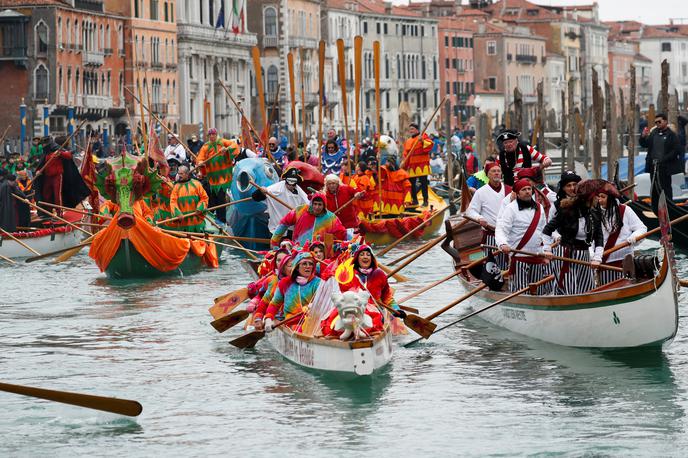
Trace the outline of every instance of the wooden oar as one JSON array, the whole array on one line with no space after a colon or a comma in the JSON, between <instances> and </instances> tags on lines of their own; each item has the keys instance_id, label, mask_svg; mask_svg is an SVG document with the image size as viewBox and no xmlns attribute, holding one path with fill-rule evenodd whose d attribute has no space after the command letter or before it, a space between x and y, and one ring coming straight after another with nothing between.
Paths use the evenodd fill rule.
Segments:
<instances>
[{"instance_id":1,"label":"wooden oar","mask_svg":"<svg viewBox=\"0 0 688 458\"><path fill-rule=\"evenodd\" d=\"M603 256L607 256L612 253L626 247L631 245L626 241L625 241L607 250L603 254ZM636 239L636 243L641 240L660 232L662 227L657 227L643 234L639 235ZM688 214L687 214L673 220L668 224L672 225L688 220Z\"/></svg>"},{"instance_id":2,"label":"wooden oar","mask_svg":"<svg viewBox=\"0 0 688 458\"><path fill-rule=\"evenodd\" d=\"M250 315L249 311L243 310L239 310L230 313L215 320L210 323L212 327L216 329L220 333L222 333L234 326L246 320Z\"/></svg>"},{"instance_id":3,"label":"wooden oar","mask_svg":"<svg viewBox=\"0 0 688 458\"><path fill-rule=\"evenodd\" d=\"M239 249L245 253L252 259L257 261L259 259L252 253L255 251L246 248L237 241L235 240L230 240L233 244L235 248ZM225 231L220 225L216 223L212 217L206 219L225 236L230 236L230 234Z\"/></svg>"},{"instance_id":4,"label":"wooden oar","mask_svg":"<svg viewBox=\"0 0 688 458\"><path fill-rule=\"evenodd\" d=\"M201 214L210 212L219 209L231 206L232 205L247 201L252 200L251 196L246 198L244 198L208 208L204 210L200 210L196 212L178 216L155 222L156 226L157 225L163 224L179 220Z\"/></svg>"},{"instance_id":5,"label":"wooden oar","mask_svg":"<svg viewBox=\"0 0 688 458\"><path fill-rule=\"evenodd\" d=\"M447 210L450 207L447 205L431 214L430 217L421 223L388 246L379 253L378 256L382 256L388 252L393 248L403 241L407 239L414 234L419 230L424 227L428 226L433 219Z\"/></svg>"},{"instance_id":6,"label":"wooden oar","mask_svg":"<svg viewBox=\"0 0 688 458\"><path fill-rule=\"evenodd\" d=\"M394 271L385 265L384 265L379 262L378 263L378 267L386 273L388 277L394 278L396 281L400 283L409 281L409 278L405 276L404 275Z\"/></svg>"},{"instance_id":7,"label":"wooden oar","mask_svg":"<svg viewBox=\"0 0 688 458\"><path fill-rule=\"evenodd\" d=\"M209 308L208 310L212 317L215 319L221 318L234 310L234 308L249 298L248 292L248 288L244 287L218 297L214 299L214 305Z\"/></svg>"},{"instance_id":8,"label":"wooden oar","mask_svg":"<svg viewBox=\"0 0 688 458\"><path fill-rule=\"evenodd\" d=\"M262 238L246 237L230 235L216 235L213 237L220 239L226 239L238 241L242 241L258 243L269 244L271 240L267 238Z\"/></svg>"},{"instance_id":9,"label":"wooden oar","mask_svg":"<svg viewBox=\"0 0 688 458\"><path fill-rule=\"evenodd\" d=\"M437 325L426 319L417 315L404 313L404 317L403 318L404 324L418 334L427 338L432 334ZM385 309L393 315L396 315L397 311L391 307L377 300L369 290L366 284L362 283L363 288L367 291L375 303L380 307Z\"/></svg>"},{"instance_id":10,"label":"wooden oar","mask_svg":"<svg viewBox=\"0 0 688 458\"><path fill-rule=\"evenodd\" d=\"M529 285L491 304L473 312L436 330L433 334L439 332L463 321L485 311L526 292L532 288L536 288L555 279L555 275L550 275L537 282L529 284ZM405 344L404 347L408 347L423 339L420 338ZM474 290L473 293L478 292Z\"/></svg>"},{"instance_id":11,"label":"wooden oar","mask_svg":"<svg viewBox=\"0 0 688 458\"><path fill-rule=\"evenodd\" d=\"M40 253L28 245L17 238L12 234L6 231L2 228L0 226L0 232L5 235L9 237L11 239L31 252L40 257Z\"/></svg>"},{"instance_id":12,"label":"wooden oar","mask_svg":"<svg viewBox=\"0 0 688 458\"><path fill-rule=\"evenodd\" d=\"M417 248L411 250L407 252L401 256L386 264L389 266L393 266L424 250L426 249L428 245L435 246L441 242L447 237L444 234L430 240Z\"/></svg>"},{"instance_id":13,"label":"wooden oar","mask_svg":"<svg viewBox=\"0 0 688 458\"><path fill-rule=\"evenodd\" d=\"M32 203L31 202L16 195L12 194L13 197L18 200L35 208L39 211L44 213L82 232L91 237L93 234L78 226L56 215L54 215L48 211Z\"/></svg>"},{"instance_id":14,"label":"wooden oar","mask_svg":"<svg viewBox=\"0 0 688 458\"><path fill-rule=\"evenodd\" d=\"M465 215L461 215L461 217L467 220L475 223L482 226L480 223L480 221L476 219L471 217L464 214ZM495 231L495 227L492 225L489 224L489 223L484 227L487 229L494 232Z\"/></svg>"},{"instance_id":15,"label":"wooden oar","mask_svg":"<svg viewBox=\"0 0 688 458\"><path fill-rule=\"evenodd\" d=\"M266 188L262 187L257 184L251 179L249 177L249 183L251 184L258 189L264 194L270 197L290 210L293 210L293 207L282 200L273 194L269 192Z\"/></svg>"},{"instance_id":16,"label":"wooden oar","mask_svg":"<svg viewBox=\"0 0 688 458\"><path fill-rule=\"evenodd\" d=\"M110 220L113 218L107 215L102 215L91 212L63 206L43 201L39 201L38 204L43 206L49 206L55 208L62 209L68 211L73 212L84 215L89 216Z\"/></svg>"},{"instance_id":17,"label":"wooden oar","mask_svg":"<svg viewBox=\"0 0 688 458\"><path fill-rule=\"evenodd\" d=\"M407 161L410 158L411 154L429 127L431 123L440 109L448 100L448 96L445 96L438 106L435 109L431 116L427 121L423 129L420 133L416 138L416 139L409 150L409 154L403 158L402 162L399 168L404 168Z\"/></svg>"},{"instance_id":18,"label":"wooden oar","mask_svg":"<svg viewBox=\"0 0 688 458\"><path fill-rule=\"evenodd\" d=\"M244 349L249 348L253 348L257 342L261 340L266 335L266 331L262 330L255 330L230 341L229 343L234 346L238 348ZM300 319L303 315L303 313L299 313L289 318L276 323L273 327L273 330L285 324L295 321L296 319Z\"/></svg>"},{"instance_id":19,"label":"wooden oar","mask_svg":"<svg viewBox=\"0 0 688 458\"><path fill-rule=\"evenodd\" d=\"M1 259L11 264L16 264L16 262L9 258L2 255L0 255L0 259Z\"/></svg>"},{"instance_id":20,"label":"wooden oar","mask_svg":"<svg viewBox=\"0 0 688 458\"><path fill-rule=\"evenodd\" d=\"M333 213L336 215L337 214L346 207L352 203L353 203L354 200L356 200L356 196L354 196L346 202L340 207L336 209Z\"/></svg>"},{"instance_id":21,"label":"wooden oar","mask_svg":"<svg viewBox=\"0 0 688 458\"><path fill-rule=\"evenodd\" d=\"M416 297L421 294L445 282L461 273L463 269L459 269L448 275L422 288L417 291L406 296L397 302L399 305L411 299Z\"/></svg>"},{"instance_id":22,"label":"wooden oar","mask_svg":"<svg viewBox=\"0 0 688 458\"><path fill-rule=\"evenodd\" d=\"M559 260L572 263L586 266L591 267L596 267L602 269L623 272L622 268L605 264L600 264L595 266L590 262L575 259L571 258L553 255L551 259ZM510 251L511 253L522 254L527 256L544 258L546 256L542 253L536 253L520 250L511 249ZM487 245L483 245L484 248L497 249L497 247Z\"/></svg>"},{"instance_id":23,"label":"wooden oar","mask_svg":"<svg viewBox=\"0 0 688 458\"><path fill-rule=\"evenodd\" d=\"M79 250L86 246L90 245L92 242L92 237L78 245L62 249L47 253L41 255L28 258L24 261L27 263L30 263L38 260L50 257L77 249Z\"/></svg>"},{"instance_id":24,"label":"wooden oar","mask_svg":"<svg viewBox=\"0 0 688 458\"><path fill-rule=\"evenodd\" d=\"M442 239L438 238L431 241L425 244L424 248L418 251L412 256L404 262L389 273L388 272L388 276L394 275L407 266L419 257L426 253L432 248L443 240L446 236L442 236Z\"/></svg>"},{"instance_id":25,"label":"wooden oar","mask_svg":"<svg viewBox=\"0 0 688 458\"><path fill-rule=\"evenodd\" d=\"M137 416L142 413L143 407L138 401L115 398L90 395L71 392L51 390L5 383L0 383L0 390L11 393L43 399L112 413L128 416Z\"/></svg>"}]
</instances>

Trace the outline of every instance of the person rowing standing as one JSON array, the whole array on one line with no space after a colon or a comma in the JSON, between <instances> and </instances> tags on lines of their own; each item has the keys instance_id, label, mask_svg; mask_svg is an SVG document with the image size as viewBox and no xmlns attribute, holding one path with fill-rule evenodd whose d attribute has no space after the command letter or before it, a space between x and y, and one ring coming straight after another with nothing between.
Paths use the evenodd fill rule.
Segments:
<instances>
[{"instance_id":1,"label":"person rowing standing","mask_svg":"<svg viewBox=\"0 0 688 458\"><path fill-rule=\"evenodd\" d=\"M550 158L537 150L532 146L519 141L521 133L513 130L503 130L497 138L497 142L499 149L498 163L501 165L504 179L504 183L513 186L516 175L519 169L532 167L534 162L538 162L541 168L548 168L552 163Z\"/></svg>"}]
</instances>

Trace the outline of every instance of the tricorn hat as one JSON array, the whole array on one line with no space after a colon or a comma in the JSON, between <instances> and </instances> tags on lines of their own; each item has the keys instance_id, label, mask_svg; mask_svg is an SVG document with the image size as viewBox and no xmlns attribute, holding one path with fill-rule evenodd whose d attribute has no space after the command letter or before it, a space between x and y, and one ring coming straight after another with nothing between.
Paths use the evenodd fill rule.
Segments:
<instances>
[{"instance_id":1,"label":"tricorn hat","mask_svg":"<svg viewBox=\"0 0 688 458\"><path fill-rule=\"evenodd\" d=\"M498 141L504 141L510 139L519 139L522 133L515 130L509 129L505 129L500 132L497 138Z\"/></svg>"}]
</instances>

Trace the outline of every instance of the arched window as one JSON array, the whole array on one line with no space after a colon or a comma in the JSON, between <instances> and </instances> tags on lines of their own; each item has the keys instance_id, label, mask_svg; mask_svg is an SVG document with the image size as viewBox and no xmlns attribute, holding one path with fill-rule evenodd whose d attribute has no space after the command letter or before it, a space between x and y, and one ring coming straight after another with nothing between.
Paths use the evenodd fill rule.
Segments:
<instances>
[{"instance_id":1,"label":"arched window","mask_svg":"<svg viewBox=\"0 0 688 458\"><path fill-rule=\"evenodd\" d=\"M74 46L78 51L80 42L79 39L79 25L78 20L74 20Z\"/></svg>"},{"instance_id":2,"label":"arched window","mask_svg":"<svg viewBox=\"0 0 688 458\"><path fill-rule=\"evenodd\" d=\"M276 66L272 65L268 68L267 79L267 90L268 94L273 94L273 95L277 92L278 82L278 70Z\"/></svg>"},{"instance_id":3,"label":"arched window","mask_svg":"<svg viewBox=\"0 0 688 458\"><path fill-rule=\"evenodd\" d=\"M68 49L71 45L71 25L69 17L66 22L65 33L66 31L66 43Z\"/></svg>"},{"instance_id":4,"label":"arched window","mask_svg":"<svg viewBox=\"0 0 688 458\"><path fill-rule=\"evenodd\" d=\"M117 29L118 38L117 36L118 42L118 48L121 54L123 54L124 48L123 28L122 25L118 25L118 31Z\"/></svg>"},{"instance_id":5,"label":"arched window","mask_svg":"<svg viewBox=\"0 0 688 458\"><path fill-rule=\"evenodd\" d=\"M34 93L34 99L39 100L48 99L49 93L48 73L48 69L42 64L38 65L34 72L34 80L35 84Z\"/></svg>"},{"instance_id":6,"label":"arched window","mask_svg":"<svg viewBox=\"0 0 688 458\"><path fill-rule=\"evenodd\" d=\"M110 50L112 49L111 42L111 34L110 27L109 23L106 27L105 36L105 40L104 47Z\"/></svg>"},{"instance_id":7,"label":"arched window","mask_svg":"<svg viewBox=\"0 0 688 458\"><path fill-rule=\"evenodd\" d=\"M72 68L68 67L67 72L66 94L66 103L69 104L71 103L72 87L72 76L71 69Z\"/></svg>"},{"instance_id":8,"label":"arched window","mask_svg":"<svg viewBox=\"0 0 688 458\"><path fill-rule=\"evenodd\" d=\"M62 38L62 19L63 18L59 17L57 23L57 44L60 48L61 50L64 46L64 44Z\"/></svg>"},{"instance_id":9,"label":"arched window","mask_svg":"<svg viewBox=\"0 0 688 458\"><path fill-rule=\"evenodd\" d=\"M60 98L63 92L63 70L61 66L60 65L58 72L58 82L56 88L58 99ZM59 99L56 103L61 104L60 100Z\"/></svg>"},{"instance_id":10,"label":"arched window","mask_svg":"<svg viewBox=\"0 0 688 458\"><path fill-rule=\"evenodd\" d=\"M266 36L276 37L278 34L277 17L277 13L275 7L267 7L264 11L264 32Z\"/></svg>"},{"instance_id":11,"label":"arched window","mask_svg":"<svg viewBox=\"0 0 688 458\"><path fill-rule=\"evenodd\" d=\"M49 41L48 34L48 28L46 24L41 19L37 24L34 29L34 33L36 46L36 55L46 55L48 51L48 45Z\"/></svg>"},{"instance_id":12,"label":"arched window","mask_svg":"<svg viewBox=\"0 0 688 458\"><path fill-rule=\"evenodd\" d=\"M164 4L164 21L167 22L169 21L168 7L168 3L166 1Z\"/></svg>"}]
</instances>

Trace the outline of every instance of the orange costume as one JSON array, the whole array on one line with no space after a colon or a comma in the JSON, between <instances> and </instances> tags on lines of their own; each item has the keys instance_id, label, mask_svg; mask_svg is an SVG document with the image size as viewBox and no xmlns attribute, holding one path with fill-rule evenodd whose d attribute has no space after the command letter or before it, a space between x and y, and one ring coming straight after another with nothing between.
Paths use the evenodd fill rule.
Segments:
<instances>
[{"instance_id":1,"label":"orange costume","mask_svg":"<svg viewBox=\"0 0 688 458\"><path fill-rule=\"evenodd\" d=\"M179 221L177 228L182 231L195 232L202 232L205 225L205 216L203 213L199 214L197 212L205 210L208 206L208 196L199 181L194 179L189 179L188 181L180 182L175 184L170 197L170 209L174 216L189 215Z\"/></svg>"},{"instance_id":2,"label":"orange costume","mask_svg":"<svg viewBox=\"0 0 688 458\"><path fill-rule=\"evenodd\" d=\"M424 133L421 140L417 136L407 139L404 144L403 154L404 168L408 171L409 177L427 176L431 174L430 163L430 155L433 145L433 141Z\"/></svg>"},{"instance_id":3,"label":"orange costume","mask_svg":"<svg viewBox=\"0 0 688 458\"><path fill-rule=\"evenodd\" d=\"M378 197L376 184L374 178L366 173L360 173L362 174L357 174L351 177L351 186L355 188L359 192L364 192L365 194L363 198L354 201L358 214L368 215L373 212L375 203Z\"/></svg>"},{"instance_id":4,"label":"orange costume","mask_svg":"<svg viewBox=\"0 0 688 458\"><path fill-rule=\"evenodd\" d=\"M239 154L240 150L238 144L233 140L227 140L219 137L215 142L210 142L205 143L199 152L197 159L198 163L208 160L201 168L202 173L207 176L211 191L214 193L226 190L231 185L232 174L235 157ZM226 148L226 151L221 151Z\"/></svg>"}]
</instances>

